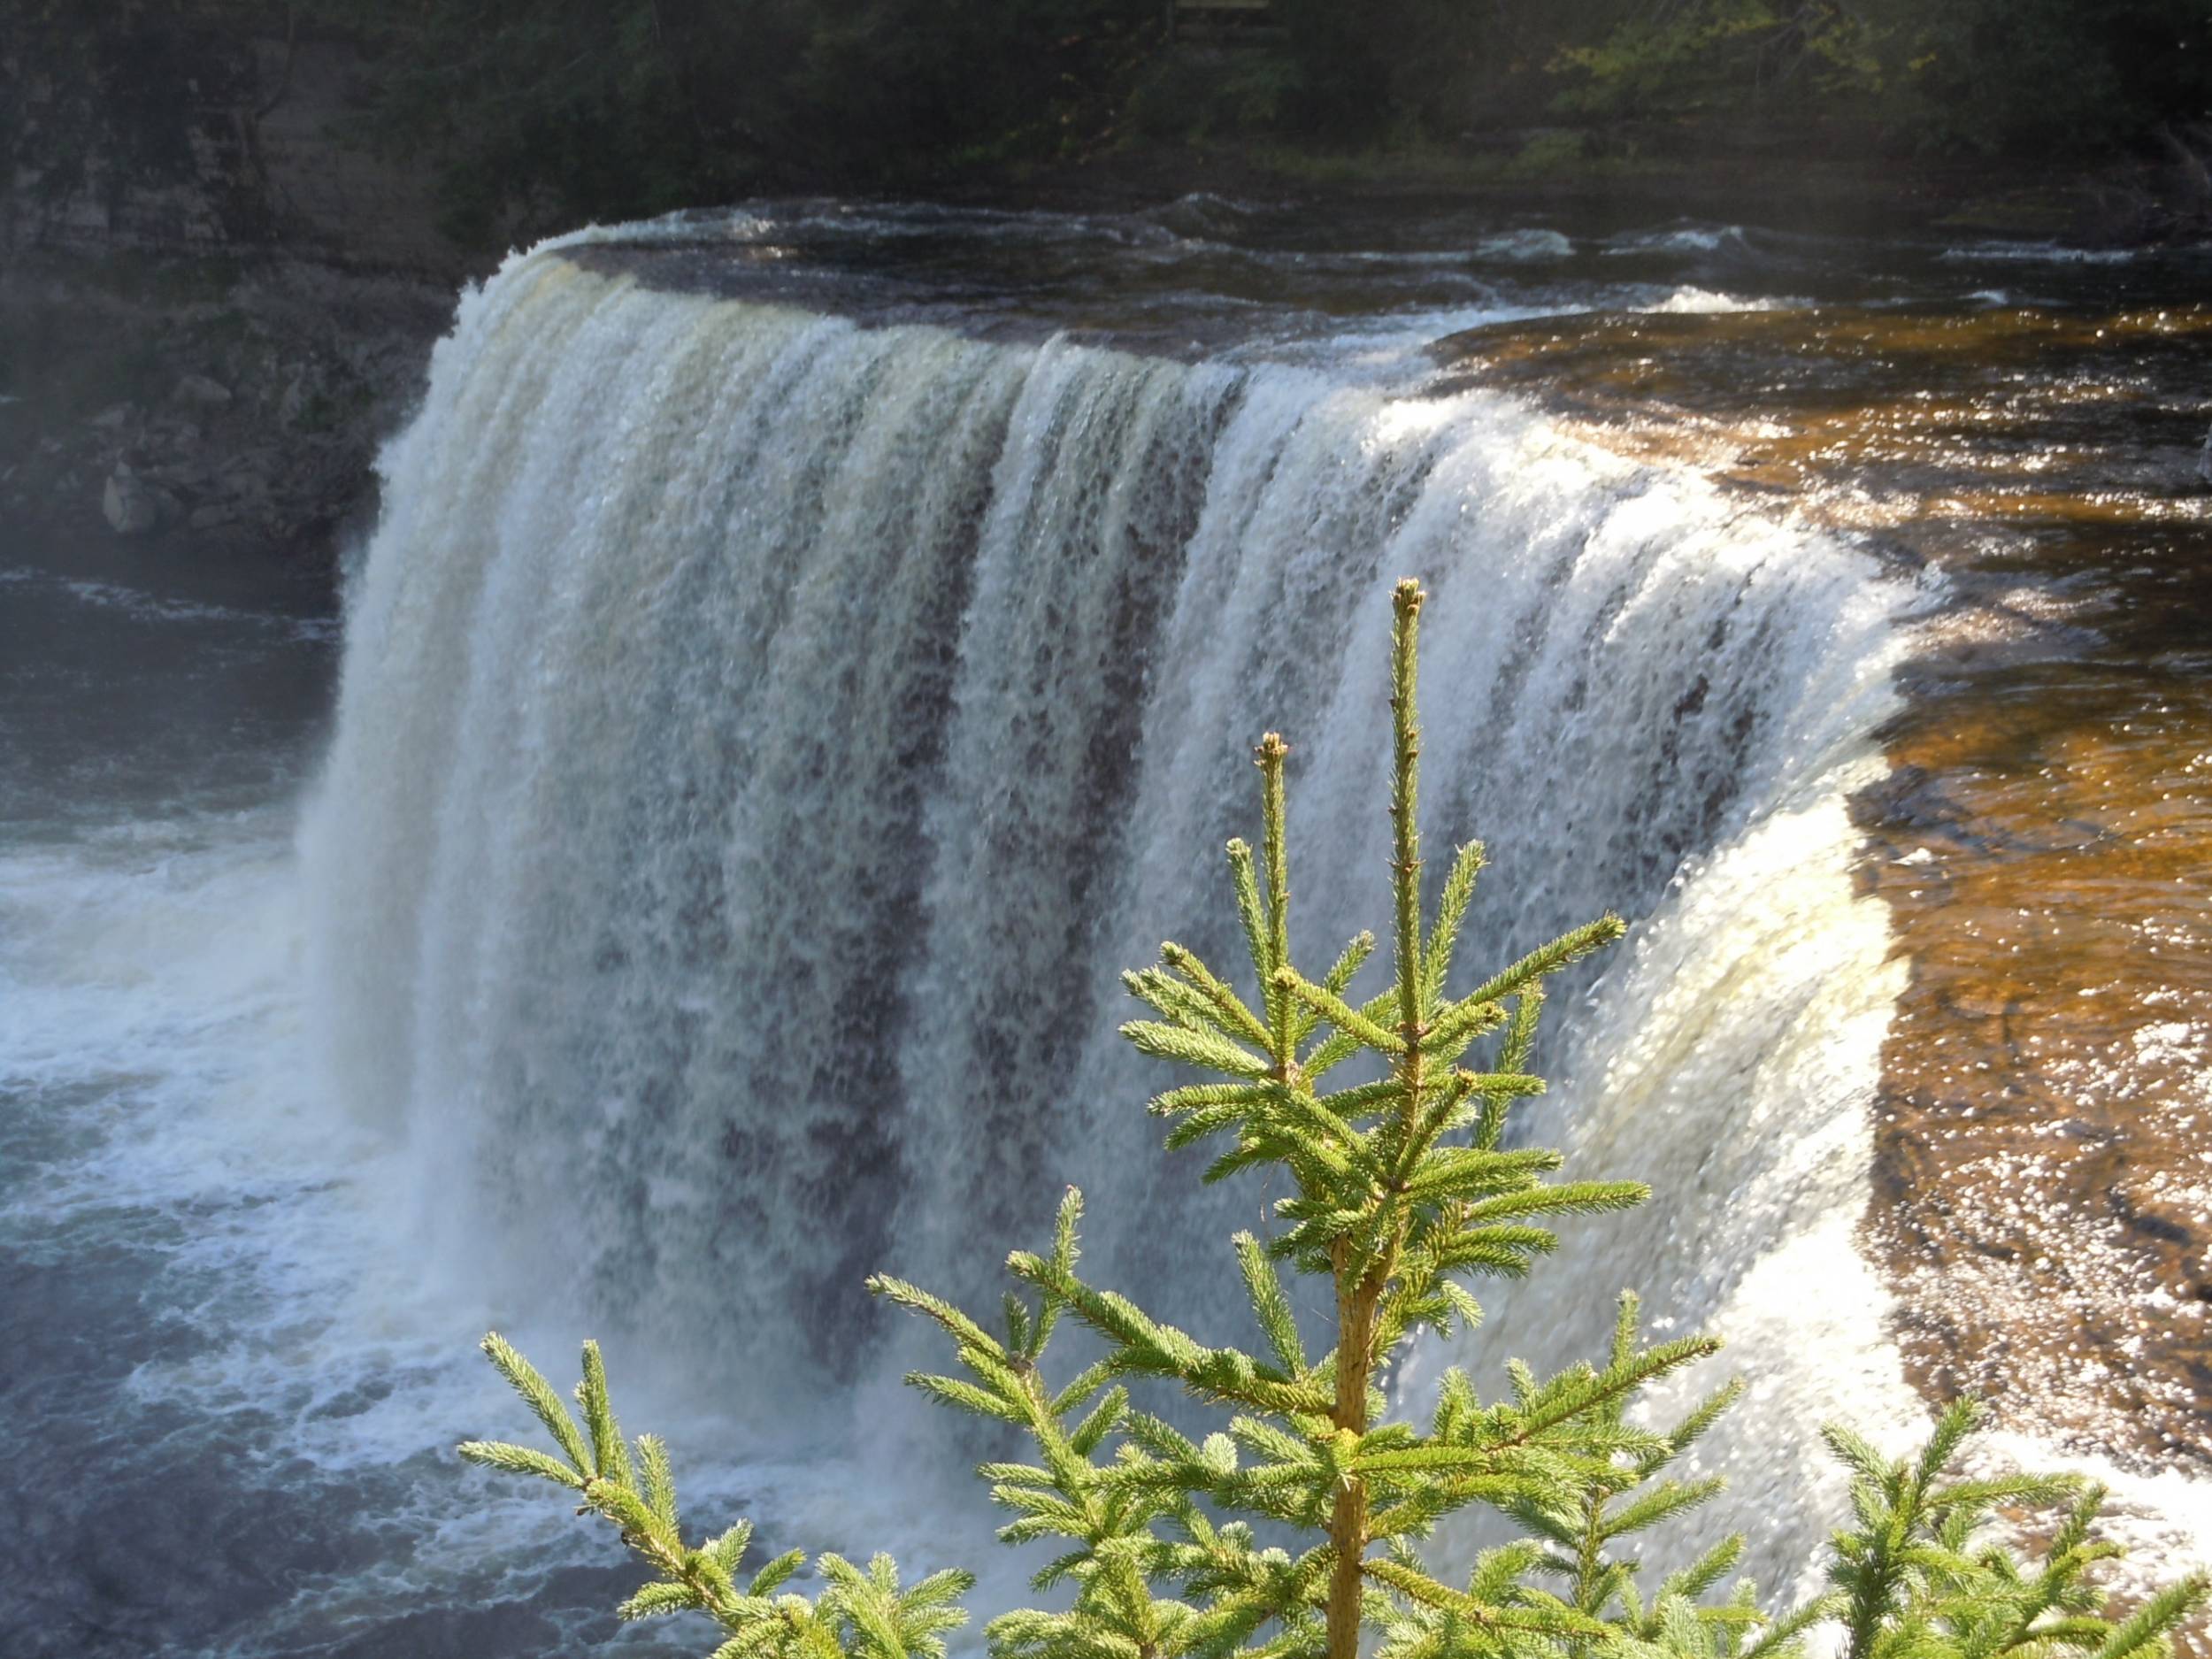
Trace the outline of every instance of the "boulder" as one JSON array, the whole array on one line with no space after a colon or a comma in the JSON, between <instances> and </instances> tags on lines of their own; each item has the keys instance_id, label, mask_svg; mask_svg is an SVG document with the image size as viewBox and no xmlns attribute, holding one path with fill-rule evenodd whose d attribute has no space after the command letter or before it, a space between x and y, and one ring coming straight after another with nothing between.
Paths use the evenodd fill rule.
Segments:
<instances>
[{"instance_id":1,"label":"boulder","mask_svg":"<svg viewBox=\"0 0 2212 1659\"><path fill-rule=\"evenodd\" d=\"M203 408L218 408L228 405L234 400L230 388L210 377L196 373L186 373L179 380L173 394L173 400L179 403Z\"/></svg>"},{"instance_id":2,"label":"boulder","mask_svg":"<svg viewBox=\"0 0 2212 1659\"><path fill-rule=\"evenodd\" d=\"M157 527L160 515L160 499L150 485L135 475L128 465L119 465L105 483L102 498L103 513L118 535L132 536L146 534Z\"/></svg>"}]
</instances>

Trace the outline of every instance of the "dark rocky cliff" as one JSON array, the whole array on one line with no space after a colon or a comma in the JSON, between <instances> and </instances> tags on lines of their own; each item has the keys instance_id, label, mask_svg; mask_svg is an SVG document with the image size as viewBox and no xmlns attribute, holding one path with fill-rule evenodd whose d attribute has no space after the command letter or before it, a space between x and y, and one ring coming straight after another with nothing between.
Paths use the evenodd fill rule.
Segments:
<instances>
[{"instance_id":1,"label":"dark rocky cliff","mask_svg":"<svg viewBox=\"0 0 2212 1659\"><path fill-rule=\"evenodd\" d=\"M291 557L327 557L342 526L373 508L374 450L418 396L428 355L472 261L439 231L433 186L423 172L345 141L359 59L343 39L209 36L158 65L168 82L103 120L67 127L65 111L30 102L23 163L7 180L0 215L0 520L71 533L265 546Z\"/></svg>"}]
</instances>

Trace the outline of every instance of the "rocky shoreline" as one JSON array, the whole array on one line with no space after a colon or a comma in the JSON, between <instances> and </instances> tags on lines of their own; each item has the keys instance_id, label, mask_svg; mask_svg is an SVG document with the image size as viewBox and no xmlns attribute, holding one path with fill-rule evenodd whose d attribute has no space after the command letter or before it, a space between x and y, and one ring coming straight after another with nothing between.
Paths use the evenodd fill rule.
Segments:
<instances>
[{"instance_id":1,"label":"rocky shoreline","mask_svg":"<svg viewBox=\"0 0 2212 1659\"><path fill-rule=\"evenodd\" d=\"M453 289L444 280L353 272L303 260L241 263L204 256L48 252L16 259L0 286L0 363L7 370L0 411L0 520L44 533L261 545L290 558L328 558L344 529L373 511L375 449L421 392L430 346L450 321Z\"/></svg>"},{"instance_id":2,"label":"rocky shoreline","mask_svg":"<svg viewBox=\"0 0 2212 1659\"><path fill-rule=\"evenodd\" d=\"M494 263L444 239L423 176L334 139L355 65L344 42L315 42L239 73L282 91L255 124L253 144L215 142L230 127L209 118L183 181L117 178L114 188L31 210L35 192L20 179L1 219L8 257L0 266L0 530L261 545L288 560L326 559L374 507L374 453L421 392L430 347L449 324L456 287ZM1878 170L1844 158L1822 164L1756 157L1627 172L1591 165L1532 174L1484 153L1344 157L1239 146L1119 149L1026 173L947 181L947 199L1099 211L1159 204L1194 192L1309 200L1324 217L1331 199L1402 201L1410 213L1479 204L1508 215L1540 211L1665 218L1685 213L1870 227L1909 219L2096 242L2145 242L2177 233L2170 180L2140 165L2057 179L2001 168Z\"/></svg>"}]
</instances>

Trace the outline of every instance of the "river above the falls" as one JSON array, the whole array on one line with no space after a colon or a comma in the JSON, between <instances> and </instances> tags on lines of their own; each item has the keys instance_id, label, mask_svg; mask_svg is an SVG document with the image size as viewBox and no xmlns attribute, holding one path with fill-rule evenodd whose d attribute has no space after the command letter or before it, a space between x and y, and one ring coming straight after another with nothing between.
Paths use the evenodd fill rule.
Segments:
<instances>
[{"instance_id":1,"label":"river above the falls","mask_svg":"<svg viewBox=\"0 0 2212 1659\"><path fill-rule=\"evenodd\" d=\"M608 1611L633 1575L560 1507L456 1469L452 1441L521 1426L470 1345L495 1323L559 1375L581 1334L605 1339L632 1425L667 1428L701 1519L755 1509L768 1545L976 1559L989 1520L895 1379L919 1350L870 1312L857 1279L878 1264L975 1298L1072 1179L1092 1195L1092 1265L1232 1340L1217 1240L1259 1212L1254 1191L1194 1200L1140 1110L1152 1072L1114 1043L1117 972L1171 934L1208 949L1233 934L1214 860L1250 817L1243 749L1276 724L1299 746L1291 797L1314 953L1378 916L1383 829L1372 770L1389 578L1430 581L1431 846L1480 833L1496 861L1475 927L1488 958L1610 906L1638 925L1635 946L1565 999L1539 1133L1599 1174L1651 1179L1653 1216L1592 1224L1550 1268L1494 1302L1484 1343L1559 1363L1587 1351L1626 1282L1667 1318L1723 1328L1755 1388L1731 1468L1775 1571L1810 1555L1827 1522L1768 1523L1815 1472L1808 1417L1845 1411L1886 1434L1962 1386L1993 1396L2011 1448L2103 1471L2154 1550L2204 1558L2212 1440L2212 1160L2201 1128L2212 1018L2212 495L2199 468L2212 411L2212 251L2085 249L1883 227L1864 233L1187 199L1148 213L1050 214L783 202L588 234L517 258L463 303L338 613L311 586L237 558L182 564L119 546L0 548L0 1385L39 1509L0 1535L0 1627L24 1654L490 1655L627 1649Z\"/></svg>"}]
</instances>

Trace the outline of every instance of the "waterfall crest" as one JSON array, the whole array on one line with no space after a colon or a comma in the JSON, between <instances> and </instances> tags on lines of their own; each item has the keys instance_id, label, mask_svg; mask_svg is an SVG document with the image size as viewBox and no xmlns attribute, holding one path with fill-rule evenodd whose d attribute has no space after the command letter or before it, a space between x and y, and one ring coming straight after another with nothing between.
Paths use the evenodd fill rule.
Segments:
<instances>
[{"instance_id":1,"label":"waterfall crest","mask_svg":"<svg viewBox=\"0 0 2212 1659\"><path fill-rule=\"evenodd\" d=\"M1853 896L1846 794L1863 780L1889 700L1896 593L1863 553L1749 511L1699 480L1629 464L1500 394L1391 384L1313 360L1174 363L1064 341L1014 345L655 289L546 250L518 258L465 303L419 419L386 455L387 511L351 595L338 733L303 833L318 1043L345 1099L415 1148L425 1219L540 1293L628 1312L651 1340L801 1396L867 1375L885 1342L858 1282L878 1265L957 1294L991 1295L1004 1250L1034 1241L1064 1181L1087 1187L1095 1277L1222 1340L1245 1334L1224 1240L1274 1197L1251 1183L1202 1191L1140 1108L1158 1078L1118 1041L1118 972L1171 935L1222 961L1234 955L1220 843L1255 819L1248 746L1268 727L1291 739L1294 949L1313 962L1386 914L1385 697L1390 579L1425 579L1426 845L1484 836L1494 856L1462 952L1471 971L1609 907L1638 923L1634 941L1558 1004L1540 1130L1571 1146L1580 1174L1651 1179L1655 1205L1600 1224L1494 1309L1474 1349L1558 1363L1594 1351L1625 1283L1677 1323L1740 1326L1738 1362L1763 1379L1752 1418L1894 1394L1877 1291L1847 1242L1865 1189L1866 1112L1895 972L1878 903ZM1808 1270L1837 1284L1818 1363L1779 1339L1778 1283L1804 1297ZM1748 1513L1809 1455L1786 1445L1741 1485ZM1417 1393L1442 1359L1427 1356L1400 1383Z\"/></svg>"}]
</instances>

